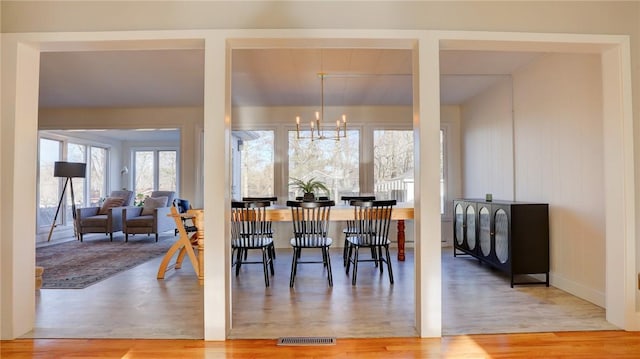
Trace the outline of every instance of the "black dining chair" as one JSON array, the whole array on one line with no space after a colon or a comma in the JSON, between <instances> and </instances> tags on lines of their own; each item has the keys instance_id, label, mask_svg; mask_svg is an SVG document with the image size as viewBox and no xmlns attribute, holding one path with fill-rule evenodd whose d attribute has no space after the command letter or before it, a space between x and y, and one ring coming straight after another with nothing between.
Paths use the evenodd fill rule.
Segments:
<instances>
[{"instance_id":1,"label":"black dining chair","mask_svg":"<svg viewBox=\"0 0 640 359\"><path fill-rule=\"evenodd\" d=\"M247 202L261 202L268 201L272 205L277 202L277 196L266 196L264 197L242 197L242 201ZM265 229L265 233L269 235L273 238L273 234L272 223L271 221L266 221ZM276 254L275 249L272 245L272 252L271 254L273 259L276 259ZM246 251L245 253L245 260L246 258Z\"/></svg>"},{"instance_id":2,"label":"black dining chair","mask_svg":"<svg viewBox=\"0 0 640 359\"><path fill-rule=\"evenodd\" d=\"M270 201L232 201L231 212L231 231L232 263L236 268L236 275L238 277L242 264L256 264L261 263L263 267L265 286L269 287L270 283L269 278L269 272L274 275L273 255L274 247L272 235L268 234L266 230L267 223L266 216L266 208L270 205ZM250 250L260 250L262 253L262 261L253 261L247 260L246 253Z\"/></svg>"},{"instance_id":3,"label":"black dining chair","mask_svg":"<svg viewBox=\"0 0 640 359\"><path fill-rule=\"evenodd\" d=\"M332 239L328 236L330 212L331 208L335 205L335 201L316 201L312 202L296 201L287 201L287 206L291 208L294 237L289 241L293 249L293 255L290 278L290 287L294 286L297 269L298 264L309 263L322 263L323 267L327 269L327 277L329 286L333 287L333 282L329 249L332 243ZM320 249L322 253L322 261L317 261L309 260L301 261L301 253L302 249Z\"/></svg>"},{"instance_id":4,"label":"black dining chair","mask_svg":"<svg viewBox=\"0 0 640 359\"><path fill-rule=\"evenodd\" d=\"M377 201L351 201L351 205L354 209L354 216L355 232L348 237L349 247L347 257L346 273L349 274L350 266L353 263L352 285L356 285L358 266L358 262L374 262L382 275L383 269L383 263L386 263L390 284L394 283L391 261L389 250L390 241L388 236L391 219L392 209L396 204L396 200L381 200ZM377 254L371 259L363 259L359 258L359 250L361 247L370 248Z\"/></svg>"},{"instance_id":5,"label":"black dining chair","mask_svg":"<svg viewBox=\"0 0 640 359\"><path fill-rule=\"evenodd\" d=\"M347 224L343 231L344 236L343 253L343 266L346 266L348 258L347 256L349 247L348 237L356 232L355 222L351 220L347 220ZM372 195L366 196L341 196L341 200L347 205L349 205L351 201L371 201L376 200L376 197ZM372 256L375 256L375 254L372 249Z\"/></svg>"}]
</instances>

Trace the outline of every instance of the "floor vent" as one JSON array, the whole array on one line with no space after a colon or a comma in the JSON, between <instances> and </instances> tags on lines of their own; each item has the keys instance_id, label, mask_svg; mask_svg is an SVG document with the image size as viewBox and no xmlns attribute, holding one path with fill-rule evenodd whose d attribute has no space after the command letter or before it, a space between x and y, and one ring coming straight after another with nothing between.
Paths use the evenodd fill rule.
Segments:
<instances>
[{"instance_id":1,"label":"floor vent","mask_svg":"<svg viewBox=\"0 0 640 359\"><path fill-rule=\"evenodd\" d=\"M326 337L283 337L278 339L277 345L288 346L305 346L328 345L336 345L336 338Z\"/></svg>"}]
</instances>

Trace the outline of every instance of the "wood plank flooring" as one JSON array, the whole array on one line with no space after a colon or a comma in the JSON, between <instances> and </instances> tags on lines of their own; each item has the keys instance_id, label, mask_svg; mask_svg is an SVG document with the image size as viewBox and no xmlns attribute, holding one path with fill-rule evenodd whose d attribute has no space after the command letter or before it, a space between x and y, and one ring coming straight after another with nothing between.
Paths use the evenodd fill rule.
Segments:
<instances>
[{"instance_id":1,"label":"wood plank flooring","mask_svg":"<svg viewBox=\"0 0 640 359\"><path fill-rule=\"evenodd\" d=\"M138 340L88 339L23 339L0 342L0 358L122 358L132 359L145 358L293 358L489 358L583 358L640 358L640 332L606 331L572 332L457 336L427 339L411 338L339 339L335 346L276 346L275 340L230 340L222 342L207 342L199 340Z\"/></svg>"},{"instance_id":2,"label":"wood plank flooring","mask_svg":"<svg viewBox=\"0 0 640 359\"><path fill-rule=\"evenodd\" d=\"M410 337L417 335L414 324L413 251L409 249L406 262L393 262L395 284L390 286L385 272L382 277L369 262L360 267L357 287L352 287L348 276L344 272L341 259L341 248L331 248L335 286L328 288L322 265L310 264L301 266L295 288L288 288L291 257L291 251L287 249L278 250L275 275L270 288L265 288L260 264L243 266L240 276L232 278L233 307L231 339L271 339L283 336L335 336L339 338ZM157 280L155 276L161 257L82 290L40 290L37 300L35 329L22 338L87 338L202 339L204 335L203 322L203 293L188 262L181 270L169 272L165 280ZM618 329L605 321L603 309L554 288L521 286L511 289L505 277L470 258L453 258L451 250L445 248L442 253L443 269L443 335L594 330L613 330ZM160 240L172 240L176 237L171 234Z\"/></svg>"}]
</instances>

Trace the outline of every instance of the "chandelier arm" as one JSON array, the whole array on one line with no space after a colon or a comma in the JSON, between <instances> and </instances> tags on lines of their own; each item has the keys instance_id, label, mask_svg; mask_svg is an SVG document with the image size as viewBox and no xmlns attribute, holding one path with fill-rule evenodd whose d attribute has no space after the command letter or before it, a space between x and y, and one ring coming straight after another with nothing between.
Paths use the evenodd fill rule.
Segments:
<instances>
[{"instance_id":1,"label":"chandelier arm","mask_svg":"<svg viewBox=\"0 0 640 359\"><path fill-rule=\"evenodd\" d=\"M340 126L340 121L336 120L335 135L325 135L325 130L330 133L329 129L324 129L324 112L325 108L324 91L324 80L327 74L321 72L317 74L321 80L321 108L319 112L316 112L316 120L310 122L310 136L300 136L300 116L296 116L296 139L309 139L312 141L326 139L332 139L338 141L342 138L347 138L347 130L346 115L342 115L343 126ZM343 134L340 133L341 127L343 128ZM318 136L313 136L315 131Z\"/></svg>"}]
</instances>

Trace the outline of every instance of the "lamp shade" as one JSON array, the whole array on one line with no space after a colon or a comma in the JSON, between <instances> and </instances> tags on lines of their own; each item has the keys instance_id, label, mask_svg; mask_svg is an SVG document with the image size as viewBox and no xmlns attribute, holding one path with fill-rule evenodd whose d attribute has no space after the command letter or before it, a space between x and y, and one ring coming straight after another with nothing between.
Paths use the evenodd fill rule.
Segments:
<instances>
[{"instance_id":1,"label":"lamp shade","mask_svg":"<svg viewBox=\"0 0 640 359\"><path fill-rule=\"evenodd\" d=\"M86 175L86 163L68 162L54 162L54 177L77 177L84 178Z\"/></svg>"}]
</instances>

